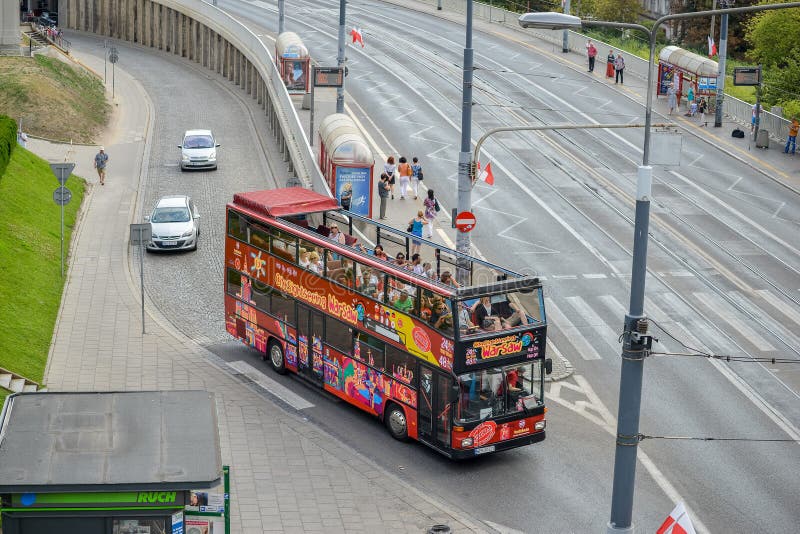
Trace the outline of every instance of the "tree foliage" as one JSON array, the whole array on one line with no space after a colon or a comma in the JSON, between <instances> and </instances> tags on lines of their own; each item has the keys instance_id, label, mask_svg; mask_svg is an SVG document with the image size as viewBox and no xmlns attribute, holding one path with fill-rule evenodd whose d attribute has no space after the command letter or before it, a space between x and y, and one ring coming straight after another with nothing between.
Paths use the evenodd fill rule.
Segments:
<instances>
[{"instance_id":1,"label":"tree foliage","mask_svg":"<svg viewBox=\"0 0 800 534\"><path fill-rule=\"evenodd\" d=\"M669 23L672 35L672 40L685 48L691 48L707 50L707 39L711 30L711 17L698 17L681 20L674 20ZM730 58L743 59L748 48L745 38L745 31L749 22L753 15L746 14L728 15L727 51ZM715 7L714 0L671 0L672 13L688 13L711 10ZM714 41L719 45L720 39L721 17L717 15L714 21ZM729 7L745 7L760 3L760 0L738 0ZM716 9L722 8L722 0L716 0Z\"/></svg>"},{"instance_id":2,"label":"tree foliage","mask_svg":"<svg viewBox=\"0 0 800 534\"><path fill-rule=\"evenodd\" d=\"M594 15L597 19L609 21L629 22L632 23L638 22L639 14L641 11L641 5L639 0L594 0Z\"/></svg>"}]
</instances>

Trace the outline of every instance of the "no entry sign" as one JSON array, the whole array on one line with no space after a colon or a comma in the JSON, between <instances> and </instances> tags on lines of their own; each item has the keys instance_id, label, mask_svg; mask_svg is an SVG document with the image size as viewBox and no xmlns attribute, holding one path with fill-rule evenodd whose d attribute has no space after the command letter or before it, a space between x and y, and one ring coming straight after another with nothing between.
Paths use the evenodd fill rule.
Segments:
<instances>
[{"instance_id":1,"label":"no entry sign","mask_svg":"<svg viewBox=\"0 0 800 534\"><path fill-rule=\"evenodd\" d=\"M466 211L460 213L456 216L455 223L456 228L463 233L469 232L474 228L476 224L476 220L475 216L472 212Z\"/></svg>"}]
</instances>

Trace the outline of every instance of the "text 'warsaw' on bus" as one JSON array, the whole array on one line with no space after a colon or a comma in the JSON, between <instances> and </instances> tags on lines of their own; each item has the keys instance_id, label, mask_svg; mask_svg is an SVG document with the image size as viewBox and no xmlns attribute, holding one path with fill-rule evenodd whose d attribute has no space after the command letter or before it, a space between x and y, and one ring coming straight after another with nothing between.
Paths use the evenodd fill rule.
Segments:
<instances>
[{"instance_id":1,"label":"text 'warsaw' on bus","mask_svg":"<svg viewBox=\"0 0 800 534\"><path fill-rule=\"evenodd\" d=\"M302 188L288 188L236 194L227 207L225 314L228 332L258 350L278 373L294 372L330 393L382 419L395 439L416 439L453 458L465 458L539 442L545 438L544 374L551 372L551 361L545 358L546 320L540 281L463 254L352 213L342 211L337 200ZM452 275L457 266L468 269L469 287L457 287Z\"/></svg>"}]
</instances>

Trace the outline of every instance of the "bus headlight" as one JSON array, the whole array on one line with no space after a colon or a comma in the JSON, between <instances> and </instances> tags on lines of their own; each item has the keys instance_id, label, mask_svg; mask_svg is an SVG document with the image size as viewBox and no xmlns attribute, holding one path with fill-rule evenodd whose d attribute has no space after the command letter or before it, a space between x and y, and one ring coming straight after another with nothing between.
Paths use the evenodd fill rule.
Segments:
<instances>
[{"instance_id":1,"label":"bus headlight","mask_svg":"<svg viewBox=\"0 0 800 534\"><path fill-rule=\"evenodd\" d=\"M542 421L537 421L534 426L534 430L539 431L544 430L546 426L546 421L544 420L540 420Z\"/></svg>"},{"instance_id":2,"label":"bus headlight","mask_svg":"<svg viewBox=\"0 0 800 534\"><path fill-rule=\"evenodd\" d=\"M461 447L464 448L468 448L473 446L473 438L465 438L461 440Z\"/></svg>"}]
</instances>

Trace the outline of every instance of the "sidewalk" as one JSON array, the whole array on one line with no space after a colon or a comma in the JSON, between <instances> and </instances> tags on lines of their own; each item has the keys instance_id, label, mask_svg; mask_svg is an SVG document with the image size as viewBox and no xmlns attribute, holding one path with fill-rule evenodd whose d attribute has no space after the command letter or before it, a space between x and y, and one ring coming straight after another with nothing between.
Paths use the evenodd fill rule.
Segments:
<instances>
[{"instance_id":1,"label":"sidewalk","mask_svg":"<svg viewBox=\"0 0 800 534\"><path fill-rule=\"evenodd\" d=\"M100 187L90 163L97 147L76 147L67 155L67 146L35 140L28 147L45 159L63 161L65 157L78 163L75 171L91 182L70 253L71 260L44 381L51 391L203 389L216 393L223 463L231 465L232 533L286 532L424 532L434 524L447 524L455 532L484 532L492 530L455 509L419 491L304 420L300 413L272 400L226 363L159 320L159 312L147 307L146 334L142 335L138 282L133 280L129 267L128 226L136 212L137 190L146 176L153 106L137 81L117 67L116 107L112 126L102 140L112 158L105 186ZM102 56L73 51L79 60L95 70L102 70Z\"/></svg>"}]
</instances>

